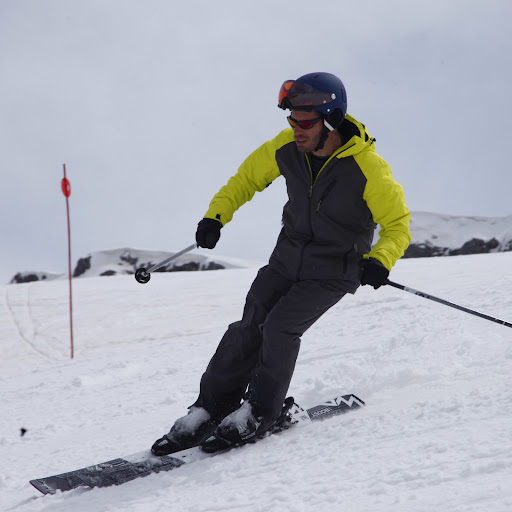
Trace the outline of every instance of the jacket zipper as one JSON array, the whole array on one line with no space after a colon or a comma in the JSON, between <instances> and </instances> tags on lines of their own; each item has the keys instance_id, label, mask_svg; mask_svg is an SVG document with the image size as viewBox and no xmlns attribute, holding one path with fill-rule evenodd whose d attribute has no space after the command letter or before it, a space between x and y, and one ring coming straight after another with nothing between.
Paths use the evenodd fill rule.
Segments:
<instances>
[{"instance_id":1,"label":"jacket zipper","mask_svg":"<svg viewBox=\"0 0 512 512\"><path fill-rule=\"evenodd\" d=\"M313 191L313 187L315 182L325 166L325 163L320 170L315 180L313 180L313 175L311 166L307 154L305 154L306 160L308 167L310 175L310 184L308 196L308 222L312 238L313 234L311 213L311 203ZM304 255L306 248L311 242L310 240L302 247L300 255L299 262L297 269L296 278L297 282L300 278L300 275L302 270Z\"/></svg>"},{"instance_id":2,"label":"jacket zipper","mask_svg":"<svg viewBox=\"0 0 512 512\"><path fill-rule=\"evenodd\" d=\"M310 198L312 195L312 189L314 185L318 180L320 176L320 175L325 168L330 162L334 156L334 154L326 161L319 171L315 179L313 181L313 175L311 165L308 158L307 153L305 155L309 170L310 174L311 181L310 194Z\"/></svg>"},{"instance_id":3,"label":"jacket zipper","mask_svg":"<svg viewBox=\"0 0 512 512\"><path fill-rule=\"evenodd\" d=\"M341 150L332 154L325 164L322 166L314 180L311 165L307 153L305 155L309 170L311 183L308 196L309 201L308 210L308 219L311 235L313 235L311 209L311 203L314 185L318 180L322 172L334 157L341 153ZM308 241L302 248L297 269L296 280L299 280L302 269L305 249L312 241ZM334 181L323 193L317 206L315 213L319 211L322 202L333 187L337 181ZM348 258L348 253L344 255L344 265L346 266ZM355 143L347 148L343 148L343 152L349 149L355 145Z\"/></svg>"},{"instance_id":4,"label":"jacket zipper","mask_svg":"<svg viewBox=\"0 0 512 512\"><path fill-rule=\"evenodd\" d=\"M308 197L309 201L308 208L308 223L310 228L311 236L313 238L312 213L312 204L311 206L313 192L313 188L319 177L321 173L329 162L331 161L333 154L321 168L314 180L311 166L307 154L305 154L306 160L310 174L310 179L311 183L310 185ZM302 269L305 251L307 247L311 242L311 240L302 247L300 255L298 267L297 269L296 280L299 280ZM324 192L317 207L317 212L321 202L325 197L325 192ZM327 192L332 188L332 184L327 190Z\"/></svg>"}]
</instances>

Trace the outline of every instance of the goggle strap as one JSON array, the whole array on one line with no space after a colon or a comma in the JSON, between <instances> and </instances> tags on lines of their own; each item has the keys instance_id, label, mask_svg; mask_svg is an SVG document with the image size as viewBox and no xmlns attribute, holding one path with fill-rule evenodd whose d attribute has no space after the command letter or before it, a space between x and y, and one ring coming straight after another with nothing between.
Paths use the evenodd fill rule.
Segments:
<instances>
[{"instance_id":1,"label":"goggle strap","mask_svg":"<svg viewBox=\"0 0 512 512\"><path fill-rule=\"evenodd\" d=\"M324 124L327 128L328 130L332 132L334 130L334 126L332 124L328 123L326 119L324 119Z\"/></svg>"},{"instance_id":2,"label":"goggle strap","mask_svg":"<svg viewBox=\"0 0 512 512\"><path fill-rule=\"evenodd\" d=\"M328 129L330 131L334 131L335 129L328 121L324 119L324 124Z\"/></svg>"}]
</instances>

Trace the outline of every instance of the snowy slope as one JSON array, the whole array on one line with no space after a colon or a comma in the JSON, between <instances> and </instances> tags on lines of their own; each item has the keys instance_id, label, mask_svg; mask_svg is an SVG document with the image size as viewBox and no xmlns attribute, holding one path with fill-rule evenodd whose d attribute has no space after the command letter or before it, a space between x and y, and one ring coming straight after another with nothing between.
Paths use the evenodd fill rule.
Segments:
<instances>
[{"instance_id":1,"label":"snowy slope","mask_svg":"<svg viewBox=\"0 0 512 512\"><path fill-rule=\"evenodd\" d=\"M341 393L354 392L368 403L364 410L271 437L256 444L168 473L163 473L113 488L74 491L43 498L27 481L147 449L196 398L199 378L228 323L240 317L245 296L257 267L203 272L158 274L146 285L138 285L132 276L75 280L75 360L69 360L67 282L58 280L1 287L0 320L0 388L2 408L0 418L0 510L62 512L255 511L310 510L360 512L509 512L512 508L512 333L509 329L391 288L376 290L366 287L343 300L306 333L290 391L304 407ZM393 280L512 322L512 253L493 254L399 261L392 274ZM28 429L21 438L20 428Z\"/></svg>"},{"instance_id":2,"label":"snowy slope","mask_svg":"<svg viewBox=\"0 0 512 512\"><path fill-rule=\"evenodd\" d=\"M406 257L444 256L448 255L471 254L508 251L512 250L512 216L499 217L457 216L423 212L412 212L411 217L411 243L406 253Z\"/></svg>"}]
</instances>

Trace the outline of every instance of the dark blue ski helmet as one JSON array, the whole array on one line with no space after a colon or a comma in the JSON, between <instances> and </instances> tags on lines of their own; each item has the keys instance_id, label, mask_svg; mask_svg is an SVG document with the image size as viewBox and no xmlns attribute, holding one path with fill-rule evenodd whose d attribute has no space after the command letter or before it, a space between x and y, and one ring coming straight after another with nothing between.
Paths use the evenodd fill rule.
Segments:
<instances>
[{"instance_id":1,"label":"dark blue ski helmet","mask_svg":"<svg viewBox=\"0 0 512 512\"><path fill-rule=\"evenodd\" d=\"M347 109L347 97L345 88L341 80L333 74L322 72L317 72L304 75L295 80L288 80L284 82L280 89L278 106L283 109L309 111L317 111L324 115L326 121L334 128L340 125L346 115Z\"/></svg>"}]
</instances>

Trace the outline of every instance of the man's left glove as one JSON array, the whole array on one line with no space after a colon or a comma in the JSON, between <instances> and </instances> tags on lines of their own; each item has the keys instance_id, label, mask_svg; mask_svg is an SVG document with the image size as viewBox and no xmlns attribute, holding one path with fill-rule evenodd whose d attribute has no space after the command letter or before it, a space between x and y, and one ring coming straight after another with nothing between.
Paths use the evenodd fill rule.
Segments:
<instances>
[{"instance_id":1,"label":"man's left glove","mask_svg":"<svg viewBox=\"0 0 512 512\"><path fill-rule=\"evenodd\" d=\"M198 245L203 248L212 249L215 247L220 237L220 231L222 227L222 223L216 219L204 218L198 223L196 234L196 241Z\"/></svg>"},{"instance_id":2,"label":"man's left glove","mask_svg":"<svg viewBox=\"0 0 512 512\"><path fill-rule=\"evenodd\" d=\"M389 272L379 260L373 258L370 258L362 260L361 265L361 276L360 280L362 285L366 285L368 284L374 287L374 289L378 289L381 285L386 285L388 281Z\"/></svg>"}]
</instances>

